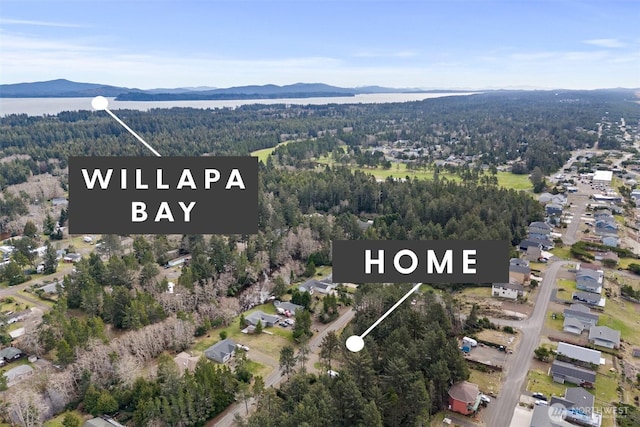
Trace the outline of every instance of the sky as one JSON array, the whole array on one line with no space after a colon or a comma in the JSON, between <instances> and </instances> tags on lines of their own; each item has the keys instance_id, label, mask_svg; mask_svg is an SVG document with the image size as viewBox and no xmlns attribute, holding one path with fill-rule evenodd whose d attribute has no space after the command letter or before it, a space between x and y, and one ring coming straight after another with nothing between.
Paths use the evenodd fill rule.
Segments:
<instances>
[{"instance_id":1,"label":"sky","mask_svg":"<svg viewBox=\"0 0 640 427\"><path fill-rule=\"evenodd\" d=\"M448 89L553 89L640 88L640 0L579 1L565 0L416 0L412 1L328 0L251 1L247 0L109 0L0 0L0 84L62 79L144 89L209 86L220 88L247 85L310 83L323 83L343 87L375 85L399 88Z\"/></svg>"}]
</instances>

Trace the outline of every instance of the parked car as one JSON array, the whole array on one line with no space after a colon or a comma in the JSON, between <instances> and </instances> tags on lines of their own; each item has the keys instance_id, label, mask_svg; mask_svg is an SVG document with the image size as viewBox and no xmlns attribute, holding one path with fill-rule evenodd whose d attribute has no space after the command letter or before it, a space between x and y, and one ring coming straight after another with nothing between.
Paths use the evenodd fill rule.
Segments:
<instances>
[{"instance_id":1,"label":"parked car","mask_svg":"<svg viewBox=\"0 0 640 427\"><path fill-rule=\"evenodd\" d=\"M538 392L534 392L532 395L533 398L540 400L546 401L549 399L543 394Z\"/></svg>"},{"instance_id":2,"label":"parked car","mask_svg":"<svg viewBox=\"0 0 640 427\"><path fill-rule=\"evenodd\" d=\"M535 403L535 405L542 406L548 406L548 402L544 400L536 400Z\"/></svg>"},{"instance_id":3,"label":"parked car","mask_svg":"<svg viewBox=\"0 0 640 427\"><path fill-rule=\"evenodd\" d=\"M490 403L491 401L491 399L487 396L483 394L481 394L480 398L482 402L486 403Z\"/></svg>"}]
</instances>

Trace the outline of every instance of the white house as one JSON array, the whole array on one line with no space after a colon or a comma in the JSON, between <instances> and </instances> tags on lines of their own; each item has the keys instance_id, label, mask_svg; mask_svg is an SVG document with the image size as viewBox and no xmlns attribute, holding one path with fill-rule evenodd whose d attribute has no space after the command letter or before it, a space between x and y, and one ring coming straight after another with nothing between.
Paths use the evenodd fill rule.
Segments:
<instances>
[{"instance_id":1,"label":"white house","mask_svg":"<svg viewBox=\"0 0 640 427\"><path fill-rule=\"evenodd\" d=\"M515 300L520 296L523 296L524 293L524 289L523 285L514 283L493 283L492 286L492 297L505 298Z\"/></svg>"}]
</instances>

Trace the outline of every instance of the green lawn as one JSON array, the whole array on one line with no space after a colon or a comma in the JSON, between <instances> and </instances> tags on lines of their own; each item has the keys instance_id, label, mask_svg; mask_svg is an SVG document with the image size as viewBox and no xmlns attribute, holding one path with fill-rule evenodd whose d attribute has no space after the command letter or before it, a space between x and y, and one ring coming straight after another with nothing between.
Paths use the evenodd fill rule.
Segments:
<instances>
[{"instance_id":1,"label":"green lawn","mask_svg":"<svg viewBox=\"0 0 640 427\"><path fill-rule=\"evenodd\" d=\"M557 257L561 259L568 259L572 258L569 245L565 247L554 247L550 252Z\"/></svg>"},{"instance_id":2,"label":"green lawn","mask_svg":"<svg viewBox=\"0 0 640 427\"><path fill-rule=\"evenodd\" d=\"M604 313L600 315L600 319L597 325L606 326L621 331L621 338L629 344L637 346L640 345L640 328L637 326L640 325L640 305L627 301L623 301L611 299L607 299Z\"/></svg>"},{"instance_id":3,"label":"green lawn","mask_svg":"<svg viewBox=\"0 0 640 427\"><path fill-rule=\"evenodd\" d=\"M82 419L84 419L85 415L84 417L80 412L76 411L69 411L61 414L49 420L44 422L44 427L62 427L64 418L65 417L67 413L71 412L78 416Z\"/></svg>"},{"instance_id":4,"label":"green lawn","mask_svg":"<svg viewBox=\"0 0 640 427\"><path fill-rule=\"evenodd\" d=\"M261 161L266 164L268 158L275 150L278 146L287 144L292 141L286 141L281 143L274 147L267 148L254 151L249 154L254 157L258 157L258 160Z\"/></svg>"},{"instance_id":5,"label":"green lawn","mask_svg":"<svg viewBox=\"0 0 640 427\"><path fill-rule=\"evenodd\" d=\"M377 179L385 179L389 177L404 178L408 176L412 178L423 179L433 179L434 173L434 169L422 169L417 171L407 170L406 163L393 163L391 169L385 169L380 167L372 168L363 168L353 165L349 167L353 170L357 170L374 175ZM532 190L532 185L527 175L518 175L507 172L497 172L498 185L508 189L521 190L527 191ZM440 177L455 181L461 181L460 177L456 175L442 170L439 174ZM333 162L329 156L322 156L315 161L322 165L333 165Z\"/></svg>"},{"instance_id":6,"label":"green lawn","mask_svg":"<svg viewBox=\"0 0 640 427\"><path fill-rule=\"evenodd\" d=\"M534 370L530 370L527 379L527 390L531 392L538 392L542 393L546 396L549 397L553 395L559 396L563 396L567 387L565 385L553 382L551 377L545 372Z\"/></svg>"},{"instance_id":7,"label":"green lawn","mask_svg":"<svg viewBox=\"0 0 640 427\"><path fill-rule=\"evenodd\" d=\"M533 189L532 184L527 175L519 175L508 172L498 172L497 175L499 185L503 187L508 189L521 190L528 191Z\"/></svg>"},{"instance_id":8,"label":"green lawn","mask_svg":"<svg viewBox=\"0 0 640 427\"><path fill-rule=\"evenodd\" d=\"M500 373L496 372L491 373L489 372L481 372L470 367L470 378L468 381L478 385L481 392L489 394L492 393L498 394L501 388Z\"/></svg>"},{"instance_id":9,"label":"green lawn","mask_svg":"<svg viewBox=\"0 0 640 427\"><path fill-rule=\"evenodd\" d=\"M563 331L563 322L564 324L563 314L560 312L555 312L557 318L553 319L552 315L553 311L548 311L546 314L544 326L549 329L560 331Z\"/></svg>"},{"instance_id":10,"label":"green lawn","mask_svg":"<svg viewBox=\"0 0 640 427\"><path fill-rule=\"evenodd\" d=\"M600 403L602 405L607 405L620 401L617 394L618 380L617 375L608 372L607 375L599 374L597 375L596 380L595 389L590 391L595 395L596 403Z\"/></svg>"},{"instance_id":11,"label":"green lawn","mask_svg":"<svg viewBox=\"0 0 640 427\"><path fill-rule=\"evenodd\" d=\"M471 288L466 288L460 292L463 295L467 297L475 298L480 297L491 297L491 292L492 288L490 287L473 287Z\"/></svg>"}]
</instances>

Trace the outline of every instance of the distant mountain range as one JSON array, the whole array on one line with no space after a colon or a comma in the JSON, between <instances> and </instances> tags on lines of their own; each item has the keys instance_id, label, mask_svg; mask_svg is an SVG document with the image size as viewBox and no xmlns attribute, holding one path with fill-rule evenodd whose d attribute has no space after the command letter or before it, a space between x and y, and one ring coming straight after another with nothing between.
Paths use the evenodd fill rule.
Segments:
<instances>
[{"instance_id":1,"label":"distant mountain range","mask_svg":"<svg viewBox=\"0 0 640 427\"><path fill-rule=\"evenodd\" d=\"M353 96L360 94L391 93L426 93L430 92L445 93L462 92L451 90L431 90L390 88L377 86L370 86L354 88L343 88L320 83L298 83L284 86L270 85L255 85L225 88L193 87L195 88L155 89L145 90L91 83L80 83L62 79L52 81L0 85L0 98L59 98L103 96L108 97L114 97L118 100L127 101L225 100L234 99L263 99Z\"/></svg>"}]
</instances>

